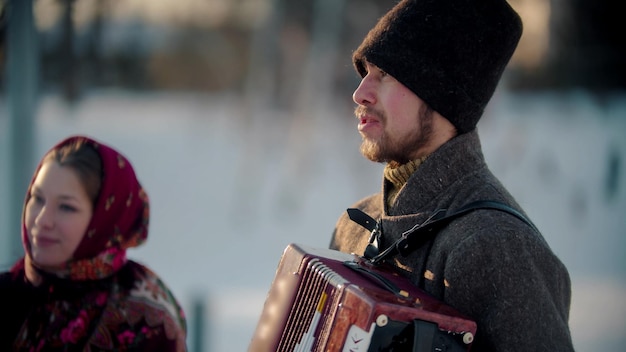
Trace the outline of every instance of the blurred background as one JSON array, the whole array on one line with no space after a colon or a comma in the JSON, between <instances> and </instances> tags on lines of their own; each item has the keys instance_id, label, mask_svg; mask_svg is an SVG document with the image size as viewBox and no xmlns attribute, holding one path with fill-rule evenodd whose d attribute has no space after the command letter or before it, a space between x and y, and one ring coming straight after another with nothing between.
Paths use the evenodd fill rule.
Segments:
<instances>
[{"instance_id":1,"label":"blurred background","mask_svg":"<svg viewBox=\"0 0 626 352\"><path fill-rule=\"evenodd\" d=\"M188 315L190 351L230 352L246 350L284 248L293 242L326 248L337 217L356 200L380 190L382 166L365 160L358 152L359 142L351 96L359 81L351 63L351 54L377 19L395 4L395 0L0 0L0 267L4 271L23 254L18 236L23 197L36 163L53 144L71 134L84 133L120 149L131 161L152 200L150 240L128 256L153 268L173 290ZM582 352L623 350L626 340L626 47L616 2L607 0L509 0L523 18L525 30L521 43L478 127L487 163L523 206L570 271L573 290L570 324L576 349Z\"/></svg>"}]
</instances>

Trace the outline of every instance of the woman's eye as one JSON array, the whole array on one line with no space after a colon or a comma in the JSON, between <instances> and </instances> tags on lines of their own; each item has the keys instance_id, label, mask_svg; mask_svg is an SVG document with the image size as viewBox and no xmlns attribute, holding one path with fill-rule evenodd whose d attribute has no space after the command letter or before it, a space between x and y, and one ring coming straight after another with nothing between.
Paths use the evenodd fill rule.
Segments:
<instances>
[{"instance_id":1,"label":"woman's eye","mask_svg":"<svg viewBox=\"0 0 626 352\"><path fill-rule=\"evenodd\" d=\"M44 202L43 198L37 195L32 195L32 200L37 204L43 204Z\"/></svg>"},{"instance_id":2,"label":"woman's eye","mask_svg":"<svg viewBox=\"0 0 626 352\"><path fill-rule=\"evenodd\" d=\"M75 212L76 210L76 208L70 205L64 204L62 204L59 206L61 210L68 212Z\"/></svg>"}]
</instances>

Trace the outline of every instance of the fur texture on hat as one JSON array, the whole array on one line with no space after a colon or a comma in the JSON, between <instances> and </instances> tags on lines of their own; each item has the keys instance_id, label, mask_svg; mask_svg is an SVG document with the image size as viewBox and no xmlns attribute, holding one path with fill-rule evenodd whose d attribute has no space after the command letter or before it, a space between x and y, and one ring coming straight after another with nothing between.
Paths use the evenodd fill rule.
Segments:
<instances>
[{"instance_id":1,"label":"fur texture on hat","mask_svg":"<svg viewBox=\"0 0 626 352\"><path fill-rule=\"evenodd\" d=\"M368 34L353 55L353 63L358 73L363 77L367 74L365 61L375 65L398 80L453 124L461 134L474 129L495 90L500 78L518 43L522 33L522 20L505 0L402 0L382 18Z\"/></svg>"}]
</instances>

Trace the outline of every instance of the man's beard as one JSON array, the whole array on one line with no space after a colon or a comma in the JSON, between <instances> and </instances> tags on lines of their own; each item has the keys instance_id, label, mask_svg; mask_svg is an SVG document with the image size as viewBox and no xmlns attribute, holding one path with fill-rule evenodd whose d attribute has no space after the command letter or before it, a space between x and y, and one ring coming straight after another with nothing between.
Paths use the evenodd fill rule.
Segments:
<instances>
[{"instance_id":1,"label":"man's beard","mask_svg":"<svg viewBox=\"0 0 626 352\"><path fill-rule=\"evenodd\" d=\"M417 114L416 118L419 119L419 128L415 130L400 140L395 139L384 130L379 140L372 140L364 137L360 148L361 154L373 162L383 162L401 165L406 163L416 158L418 150L427 145L431 138L433 131L433 110L428 106L424 104ZM378 112L377 115L383 124L388 119L385 114Z\"/></svg>"}]
</instances>

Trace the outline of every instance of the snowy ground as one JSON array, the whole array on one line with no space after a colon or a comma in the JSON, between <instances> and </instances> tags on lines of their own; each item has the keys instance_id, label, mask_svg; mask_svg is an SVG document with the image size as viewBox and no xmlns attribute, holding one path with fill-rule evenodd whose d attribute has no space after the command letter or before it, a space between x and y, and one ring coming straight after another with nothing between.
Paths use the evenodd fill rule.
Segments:
<instances>
[{"instance_id":1,"label":"snowy ground","mask_svg":"<svg viewBox=\"0 0 626 352\"><path fill-rule=\"evenodd\" d=\"M41 101L36 122L36 159L58 140L74 133L88 134L120 149L131 161L151 198L152 213L150 238L145 246L130 253L131 257L154 268L172 288L188 312L191 326L194 322L192 305L196 299L206 303L205 352L246 351L283 248L292 241L326 248L337 216L354 201L379 189L382 166L365 161L358 152L359 138L349 110L321 110L292 116L246 108L233 96L179 95L138 95L115 92L88 95L76 106L68 107L56 97L45 97ZM572 275L573 295L570 323L577 352L616 351L626 344L626 184L626 96L599 102L580 92L563 95L495 96L479 127L487 162L525 208ZM0 225L7 222L6 208L22 204L7 204L7 119L5 109L0 110L0 212ZM0 246L5 248L11 234L1 227ZM8 255L0 250L3 261Z\"/></svg>"}]
</instances>

